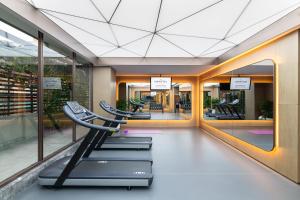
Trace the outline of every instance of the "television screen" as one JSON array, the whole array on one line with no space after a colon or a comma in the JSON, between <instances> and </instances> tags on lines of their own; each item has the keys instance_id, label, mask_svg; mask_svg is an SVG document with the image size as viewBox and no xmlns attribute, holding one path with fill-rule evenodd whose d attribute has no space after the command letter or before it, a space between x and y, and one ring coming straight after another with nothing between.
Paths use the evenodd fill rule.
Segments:
<instances>
[{"instance_id":1,"label":"television screen","mask_svg":"<svg viewBox=\"0 0 300 200\"><path fill-rule=\"evenodd\" d=\"M171 82L171 77L151 77L151 82L150 86L151 90L170 90L171 88L172 80Z\"/></svg>"},{"instance_id":2,"label":"television screen","mask_svg":"<svg viewBox=\"0 0 300 200\"><path fill-rule=\"evenodd\" d=\"M232 77L230 83L230 90L250 90L251 82L251 81L250 77Z\"/></svg>"}]
</instances>

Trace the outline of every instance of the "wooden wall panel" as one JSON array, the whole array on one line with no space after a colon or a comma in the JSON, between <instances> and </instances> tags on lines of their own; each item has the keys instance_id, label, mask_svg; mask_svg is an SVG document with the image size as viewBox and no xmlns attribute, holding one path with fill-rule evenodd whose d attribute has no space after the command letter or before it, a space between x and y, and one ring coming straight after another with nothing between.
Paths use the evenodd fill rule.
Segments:
<instances>
[{"instance_id":1,"label":"wooden wall panel","mask_svg":"<svg viewBox=\"0 0 300 200\"><path fill-rule=\"evenodd\" d=\"M93 110L95 113L109 117L110 115L101 109L100 110L99 104L100 100L104 100L106 101L113 106L115 106L116 102L116 96L115 98L116 90L116 79L114 69L113 71L111 67L93 67Z\"/></svg>"},{"instance_id":2,"label":"wooden wall panel","mask_svg":"<svg viewBox=\"0 0 300 200\"><path fill-rule=\"evenodd\" d=\"M276 65L276 103L277 101L275 119L276 123L275 127L276 133L276 146L273 151L267 152L244 142L214 128L200 116L200 126L214 135L250 156L290 179L298 183L300 182L300 170L299 127L299 49L299 32L295 31L266 45L249 52L246 54L223 64L204 74L200 75L200 105L202 105L202 90L203 82L207 79L224 73L265 59L272 59ZM203 108L200 106L200 113L202 113Z\"/></svg>"}]
</instances>

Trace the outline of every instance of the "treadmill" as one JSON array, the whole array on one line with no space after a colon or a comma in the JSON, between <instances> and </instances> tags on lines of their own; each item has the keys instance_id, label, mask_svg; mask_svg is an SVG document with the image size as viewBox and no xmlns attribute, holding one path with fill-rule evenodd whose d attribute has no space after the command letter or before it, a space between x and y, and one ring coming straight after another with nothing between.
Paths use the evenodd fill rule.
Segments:
<instances>
[{"instance_id":1,"label":"treadmill","mask_svg":"<svg viewBox=\"0 0 300 200\"><path fill-rule=\"evenodd\" d=\"M104 105L105 104L108 107L110 107L110 110L114 111L118 113L128 115L127 118L133 120L139 120L137 119L146 120L150 120L151 118L151 114L149 113L142 112L138 112L132 111L134 112L128 111L123 111L112 107L104 101L102 101ZM144 104L143 104L138 104L141 105L143 108ZM128 100L131 102L132 102L132 100Z\"/></svg>"},{"instance_id":2,"label":"treadmill","mask_svg":"<svg viewBox=\"0 0 300 200\"><path fill-rule=\"evenodd\" d=\"M38 179L39 184L43 186L49 186L59 188L66 186L124 186L130 189L133 187L148 187L152 184L153 178L151 162L147 161L136 161L116 160L94 159L87 159L95 146L100 140L103 144L106 134L119 131L119 128L115 128L92 124L92 120L101 120L107 122L105 118L86 110L76 102L67 102L63 109L66 116L76 123L90 129L89 133L84 138L78 148L72 156L68 156L58 160L40 172Z\"/></svg>"},{"instance_id":3,"label":"treadmill","mask_svg":"<svg viewBox=\"0 0 300 200\"><path fill-rule=\"evenodd\" d=\"M116 149L139 150L147 150L151 149L152 145L152 137L144 137L122 136L114 136L110 134L105 141L101 146L97 145L95 149L97 150L104 149L111 149L109 150ZM138 117L130 112L127 112L116 109L112 107L104 101L100 101L99 106L104 110L110 114L114 115L115 116L115 120L122 120L125 118L129 119L131 118ZM104 126L113 127L118 127L119 123L104 122Z\"/></svg>"},{"instance_id":4,"label":"treadmill","mask_svg":"<svg viewBox=\"0 0 300 200\"><path fill-rule=\"evenodd\" d=\"M142 102L138 103L131 99L129 99L130 104L133 106L133 111L131 112L135 112L134 113L141 108L144 108L144 103Z\"/></svg>"},{"instance_id":5,"label":"treadmill","mask_svg":"<svg viewBox=\"0 0 300 200\"><path fill-rule=\"evenodd\" d=\"M231 115L227 114L229 115L223 115L217 116L217 119L222 120L240 120L244 119L244 115L238 113L237 109L235 108L239 103L239 99L234 99L231 103L225 104L222 106L226 107L230 114Z\"/></svg>"},{"instance_id":6,"label":"treadmill","mask_svg":"<svg viewBox=\"0 0 300 200\"><path fill-rule=\"evenodd\" d=\"M142 146L128 148L128 144L127 144L126 148L120 148L120 145L126 145L126 142L133 145L133 144L138 145L133 141L124 140L119 141L119 137L113 137L117 139L114 141L108 136L111 134L107 133L103 136L100 134L104 134L105 130L100 130L98 135L95 138L94 142L98 148L95 149L96 151L92 151L93 149L89 149L86 154L90 156L84 156L84 159L93 159L116 160L141 160L153 162L151 153L148 148L140 147ZM73 106L80 107L86 110L86 114L95 116L105 121L104 126L111 127L115 128L120 126L120 124L125 124L128 122L124 120L115 120L106 118L92 113L88 110L82 106L78 104L79 103L74 101L72 102L67 102L67 104L72 104ZM115 148L102 148L103 144L107 146L107 143L109 144L113 143ZM137 151L131 151L133 150L139 150ZM146 149L148 151L142 151ZM109 142L106 141L109 139ZM143 144L137 143L141 145Z\"/></svg>"},{"instance_id":7,"label":"treadmill","mask_svg":"<svg viewBox=\"0 0 300 200\"><path fill-rule=\"evenodd\" d=\"M218 113L207 113L205 114L209 117L215 117L223 115L227 115L227 113L224 107L225 104L226 106L226 99L224 99L220 100L220 101L216 106L215 104L216 109L217 107Z\"/></svg>"}]
</instances>

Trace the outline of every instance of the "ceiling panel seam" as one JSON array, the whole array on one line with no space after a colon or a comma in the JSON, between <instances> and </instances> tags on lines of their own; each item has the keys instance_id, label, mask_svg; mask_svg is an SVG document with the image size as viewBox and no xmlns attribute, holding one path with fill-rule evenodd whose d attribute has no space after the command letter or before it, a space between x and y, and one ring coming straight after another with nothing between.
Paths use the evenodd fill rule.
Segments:
<instances>
[{"instance_id":1,"label":"ceiling panel seam","mask_svg":"<svg viewBox=\"0 0 300 200\"><path fill-rule=\"evenodd\" d=\"M111 23L112 19L116 12L119 7L120 4L122 0L119 0L119 1L112 14L109 20L108 19L108 23Z\"/></svg>"},{"instance_id":2,"label":"ceiling panel seam","mask_svg":"<svg viewBox=\"0 0 300 200\"><path fill-rule=\"evenodd\" d=\"M185 17L170 24L156 31L159 32L176 24L195 15L214 6L224 1L225 0L220 0L203 8Z\"/></svg>"},{"instance_id":3,"label":"ceiling panel seam","mask_svg":"<svg viewBox=\"0 0 300 200\"><path fill-rule=\"evenodd\" d=\"M146 57L150 48L155 35L157 30L157 27L159 19L162 6L163 0L160 0L160 3L158 12L156 20L156 23L154 29L153 35L149 43L146 51L144 57Z\"/></svg>"}]
</instances>

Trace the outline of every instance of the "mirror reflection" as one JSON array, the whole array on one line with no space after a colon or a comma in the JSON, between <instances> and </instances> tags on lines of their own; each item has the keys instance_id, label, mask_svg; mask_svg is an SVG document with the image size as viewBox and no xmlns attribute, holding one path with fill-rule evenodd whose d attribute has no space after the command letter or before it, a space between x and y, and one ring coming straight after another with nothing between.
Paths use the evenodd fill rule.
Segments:
<instances>
[{"instance_id":1,"label":"mirror reflection","mask_svg":"<svg viewBox=\"0 0 300 200\"><path fill-rule=\"evenodd\" d=\"M150 81L151 82L137 83L120 83L118 87L118 93L117 108L121 110L129 111L139 113L151 113L151 120L187 120L191 119L192 113L192 87L191 83L176 83L168 80L167 84L170 84L170 86L159 85L155 85Z\"/></svg>"},{"instance_id":2,"label":"mirror reflection","mask_svg":"<svg viewBox=\"0 0 300 200\"><path fill-rule=\"evenodd\" d=\"M227 73L211 78L204 83L203 94L203 118L211 125L231 135L256 146L268 151L272 150L274 145L274 108L273 104L274 100L274 63L270 60L266 60L236 69Z\"/></svg>"}]
</instances>

